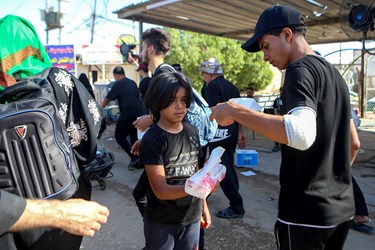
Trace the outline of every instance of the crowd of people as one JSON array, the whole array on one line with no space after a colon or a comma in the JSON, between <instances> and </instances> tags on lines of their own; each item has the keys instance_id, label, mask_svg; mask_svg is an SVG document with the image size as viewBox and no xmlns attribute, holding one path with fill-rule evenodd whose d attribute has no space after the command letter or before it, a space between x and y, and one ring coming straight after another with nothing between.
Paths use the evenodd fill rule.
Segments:
<instances>
[{"instance_id":1,"label":"crowd of people","mask_svg":"<svg viewBox=\"0 0 375 250\"><path fill-rule=\"evenodd\" d=\"M226 168L226 176L219 184L228 201L228 206L213 213L219 218L226 219L241 218L245 216L244 200L241 195L238 178L234 164L234 154L237 147L242 148L246 146L246 127L275 142L274 152L281 151L280 186L278 213L275 224L275 238L277 249L343 249L350 228L360 227L369 220L367 209L357 183L352 177L351 168L360 146L357 132L351 116L351 109L348 90L345 82L335 67L313 51L305 38L307 30L302 16L298 11L288 6L274 5L264 11L258 19L253 36L242 45L242 49L251 53L262 51L264 60L281 70L285 70L285 79L278 99L274 102L275 115L254 111L233 102L227 102L232 98L240 98L240 92L234 84L225 78L222 64L214 57L203 59L199 64L199 72L204 83L201 93L211 109L211 118L219 123L215 137L206 143L199 138L198 129L185 118L194 97L191 79L184 76L180 64L169 65L163 62L170 48L170 34L162 28L149 28L142 35L141 61L137 69L142 79L139 86L127 76L121 65L113 68L114 84L100 105L103 109L112 100L118 100L120 115L116 123L115 136L117 142L130 158L129 169L143 169L132 193L144 224L145 249L204 249L204 230L210 227L212 222L207 200L188 195L184 188L186 180L203 167L208 155L218 146L225 149L220 161ZM83 236L93 236L109 216L109 209L91 200L91 185L82 174L80 189L72 198L64 201L24 199L0 189L0 249L79 249ZM10 21L33 42L38 42L40 49L34 53L39 68L34 75L51 66L32 25L24 19L11 16L0 19L0 24ZM0 67L0 82L3 87L18 83L20 70L12 73ZM26 230L35 230L34 239L21 242L22 237L14 237L15 233ZM88 100L96 99L86 75L81 75L80 79L90 94ZM74 150L84 158L93 159L94 151L84 151L79 144ZM54 227L57 231L43 231L45 242L40 241L37 228ZM96 143L96 136L87 136L83 146ZM246 96L254 99L254 87L247 87ZM75 117L73 121L82 118L98 130L88 117ZM148 129L143 138L137 138L137 129L141 131ZM36 61L31 61L20 68L33 65ZM77 108L73 105L68 108L73 110ZM9 29L3 32L15 33ZM25 74L23 78L33 75Z\"/></svg>"}]
</instances>

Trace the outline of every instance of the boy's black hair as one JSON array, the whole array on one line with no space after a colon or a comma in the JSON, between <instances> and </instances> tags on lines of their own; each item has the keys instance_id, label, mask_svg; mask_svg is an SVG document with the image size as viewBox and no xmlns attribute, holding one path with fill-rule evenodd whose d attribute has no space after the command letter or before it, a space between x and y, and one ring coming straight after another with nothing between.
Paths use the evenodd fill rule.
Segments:
<instances>
[{"instance_id":1,"label":"boy's black hair","mask_svg":"<svg viewBox=\"0 0 375 250\"><path fill-rule=\"evenodd\" d=\"M151 28L143 32L142 37L142 41L144 41L148 46L152 45L155 49L156 54L159 55L161 54L166 55L170 48L170 33L167 31L160 28Z\"/></svg>"},{"instance_id":2,"label":"boy's black hair","mask_svg":"<svg viewBox=\"0 0 375 250\"><path fill-rule=\"evenodd\" d=\"M147 90L144 101L146 108L151 112L153 119L154 124L160 120L160 111L166 108L171 105L175 98L179 88L184 88L186 92L186 107L189 108L192 100L193 95L191 86L183 75L179 73L170 72L168 73L163 73L156 76L152 79Z\"/></svg>"}]
</instances>

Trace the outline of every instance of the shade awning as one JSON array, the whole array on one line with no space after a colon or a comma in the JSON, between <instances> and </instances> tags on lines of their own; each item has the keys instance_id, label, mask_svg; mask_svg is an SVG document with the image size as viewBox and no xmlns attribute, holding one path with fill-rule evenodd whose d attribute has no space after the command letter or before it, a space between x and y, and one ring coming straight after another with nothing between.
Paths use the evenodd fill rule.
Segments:
<instances>
[{"instance_id":1,"label":"shade awning","mask_svg":"<svg viewBox=\"0 0 375 250\"><path fill-rule=\"evenodd\" d=\"M206 34L242 40L246 40L253 34L255 26L259 16L263 10L271 6L275 1L229 0L152 0L144 3L130 5L114 12L119 18L137 21ZM276 1L282 5L288 5L297 9L304 17L305 22L308 28L306 38L310 44L317 44L350 41L359 41L363 39L363 33L354 31L348 24L347 17L351 9L359 3L371 5L373 1L364 0L360 1L350 0L345 0L342 8L343 0L290 0L288 1ZM367 35L367 39L375 39L375 31L369 31Z\"/></svg>"}]
</instances>

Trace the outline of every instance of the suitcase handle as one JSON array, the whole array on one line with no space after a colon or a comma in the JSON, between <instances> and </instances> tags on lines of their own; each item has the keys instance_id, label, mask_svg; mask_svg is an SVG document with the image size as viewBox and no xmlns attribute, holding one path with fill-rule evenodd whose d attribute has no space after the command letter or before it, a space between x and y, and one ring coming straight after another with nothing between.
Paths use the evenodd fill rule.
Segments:
<instances>
[{"instance_id":1,"label":"suitcase handle","mask_svg":"<svg viewBox=\"0 0 375 250\"><path fill-rule=\"evenodd\" d=\"M1 92L0 97L0 103L4 103L13 101L21 98L23 93L24 94L29 93L32 91L36 91L41 89L39 85L38 84L34 82L29 80L25 80L17 83L9 87L5 88L3 92Z\"/></svg>"}]
</instances>

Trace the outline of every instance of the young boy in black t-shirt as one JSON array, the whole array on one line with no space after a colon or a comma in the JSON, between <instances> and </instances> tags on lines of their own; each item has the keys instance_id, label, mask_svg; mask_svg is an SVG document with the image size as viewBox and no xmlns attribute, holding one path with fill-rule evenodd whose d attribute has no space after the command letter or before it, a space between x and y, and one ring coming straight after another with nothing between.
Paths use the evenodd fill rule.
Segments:
<instances>
[{"instance_id":1,"label":"young boy in black t-shirt","mask_svg":"<svg viewBox=\"0 0 375 250\"><path fill-rule=\"evenodd\" d=\"M141 147L140 160L144 166L152 189L148 189L147 203L144 216L144 233L146 241L146 249L198 249L200 224L202 218L206 228L211 224L210 214L205 200L190 196L184 191L185 181L197 171L197 165L201 150L197 128L183 121L193 96L191 87L184 77L178 73L165 73L157 76L150 83L149 89L144 101L146 106L152 114L154 124L146 133L142 139Z\"/></svg>"}]
</instances>

